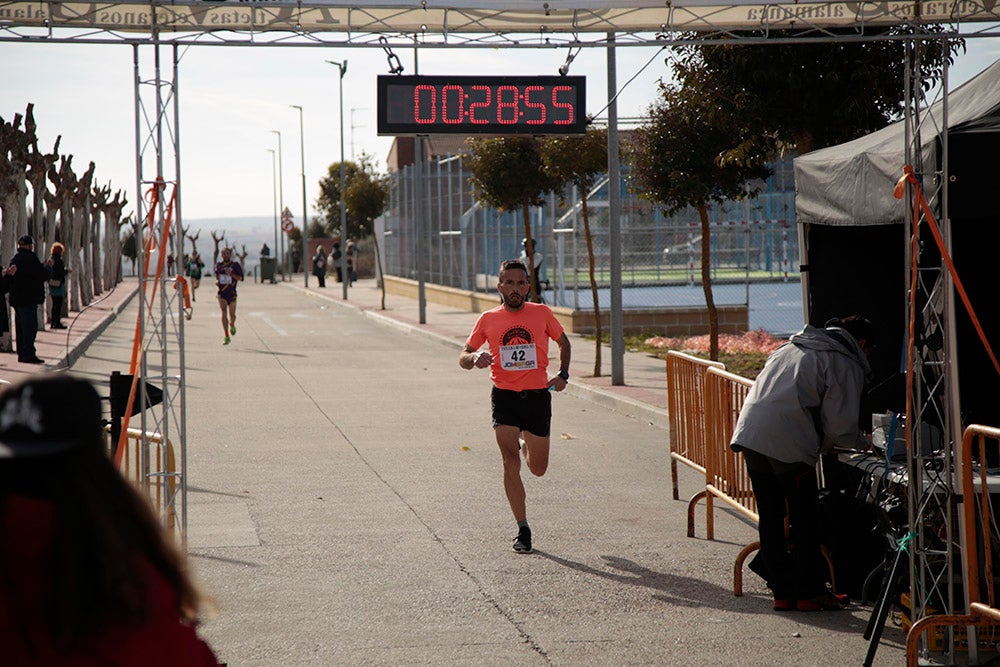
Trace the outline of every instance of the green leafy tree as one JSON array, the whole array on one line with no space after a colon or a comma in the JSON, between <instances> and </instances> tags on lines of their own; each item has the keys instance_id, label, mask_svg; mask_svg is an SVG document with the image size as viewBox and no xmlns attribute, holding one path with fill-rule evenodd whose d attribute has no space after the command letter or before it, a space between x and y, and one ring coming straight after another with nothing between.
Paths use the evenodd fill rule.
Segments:
<instances>
[{"instance_id":1,"label":"green leafy tree","mask_svg":"<svg viewBox=\"0 0 1000 667\"><path fill-rule=\"evenodd\" d=\"M543 169L560 187L564 184L572 184L576 186L580 195L589 265L589 274L594 311L595 341L595 354L594 377L600 377L602 373L602 326L595 270L595 258L587 202L588 194L593 187L598 175L606 172L608 167L607 130L591 129L582 136L551 137L543 140L541 147Z\"/></svg>"},{"instance_id":2,"label":"green leafy tree","mask_svg":"<svg viewBox=\"0 0 1000 667\"><path fill-rule=\"evenodd\" d=\"M554 190L557 184L544 170L538 141L533 138L521 137L503 137L499 138L474 138L467 141L472 152L465 157L465 164L472 174L470 181L478 190L478 196L487 204L501 210L522 210L528 257L529 280L532 300L540 301L535 286L534 247L530 226L529 207L543 204L544 193Z\"/></svg>"},{"instance_id":3,"label":"green leafy tree","mask_svg":"<svg viewBox=\"0 0 1000 667\"><path fill-rule=\"evenodd\" d=\"M734 105L748 126L753 125L758 133L774 135L782 144L794 146L800 154L860 137L898 119L902 113L907 42L898 39L828 42L745 44L728 45L706 44L687 44L676 49L672 69L681 85L690 79L709 80L725 101ZM924 40L920 73L925 81L941 80L943 56L950 61L965 45L960 39L947 43L935 40ZM888 36L907 35L908 28L896 27L882 31ZM790 35L780 31L766 35L775 39ZM931 31L940 31L940 27L932 26Z\"/></svg>"},{"instance_id":4,"label":"green leafy tree","mask_svg":"<svg viewBox=\"0 0 1000 667\"><path fill-rule=\"evenodd\" d=\"M340 161L332 164L328 167L327 174L319 180L320 194L315 203L316 209L321 212L324 230L323 236L337 237L341 234L340 205ZM349 206L346 216L348 238L360 238L365 236L365 221L352 213ZM362 165L352 161L344 161L345 180L345 191L349 184L363 169ZM367 158L363 155L362 160Z\"/></svg>"},{"instance_id":5,"label":"green leafy tree","mask_svg":"<svg viewBox=\"0 0 1000 667\"><path fill-rule=\"evenodd\" d=\"M756 195L756 189L750 185L751 180L768 176L767 158L775 151L773 141L755 134L743 122L738 107L730 104L710 82L690 77L683 87L661 82L659 100L650 108L649 121L634 132L628 151L632 169L633 188L640 196L660 204L668 214L690 206L698 211L701 224L701 274L710 326L710 359L718 360L718 316L712 292L710 265L710 229L707 210L710 203Z\"/></svg>"},{"instance_id":6,"label":"green leafy tree","mask_svg":"<svg viewBox=\"0 0 1000 667\"><path fill-rule=\"evenodd\" d=\"M380 176L375 173L371 161L364 155L361 161L361 170L345 185L345 203L349 212L353 212L355 216L365 221L365 228L371 231L379 277L383 276L379 245L377 236L374 232L374 222L385 210L388 200L388 187L384 176ZM385 282L381 280L381 309L385 311Z\"/></svg>"},{"instance_id":7,"label":"green leafy tree","mask_svg":"<svg viewBox=\"0 0 1000 667\"><path fill-rule=\"evenodd\" d=\"M320 218L314 217L309 224L308 233L309 238L322 238L330 235L326 226L325 226Z\"/></svg>"}]
</instances>

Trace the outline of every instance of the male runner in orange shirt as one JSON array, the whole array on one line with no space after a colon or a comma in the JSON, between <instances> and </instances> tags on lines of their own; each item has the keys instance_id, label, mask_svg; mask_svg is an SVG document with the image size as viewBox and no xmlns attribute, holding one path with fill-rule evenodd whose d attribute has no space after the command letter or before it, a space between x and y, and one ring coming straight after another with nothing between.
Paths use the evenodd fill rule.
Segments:
<instances>
[{"instance_id":1,"label":"male runner in orange shirt","mask_svg":"<svg viewBox=\"0 0 1000 667\"><path fill-rule=\"evenodd\" d=\"M548 466L551 411L551 390L562 391L568 382L571 347L563 328L546 305L527 302L530 289L526 265L517 260L506 260L501 264L497 288L501 296L501 305L481 314L459 358L459 365L465 369L490 367L493 386L491 397L494 432L503 460L505 492L519 529L513 545L514 552L528 553L532 552L531 532L526 519L525 490L521 479L519 449L523 441L525 461L531 474L543 476ZM547 374L549 338L559 345L559 373L550 379ZM484 343L488 343L490 349L478 351Z\"/></svg>"}]
</instances>

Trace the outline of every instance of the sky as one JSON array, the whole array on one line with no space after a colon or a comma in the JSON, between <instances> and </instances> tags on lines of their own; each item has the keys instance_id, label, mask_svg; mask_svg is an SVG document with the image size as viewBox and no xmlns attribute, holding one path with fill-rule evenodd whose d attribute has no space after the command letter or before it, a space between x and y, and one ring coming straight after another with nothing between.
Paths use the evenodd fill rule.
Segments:
<instances>
[{"instance_id":1,"label":"sky","mask_svg":"<svg viewBox=\"0 0 1000 667\"><path fill-rule=\"evenodd\" d=\"M194 46L181 48L178 79L181 213L186 222L208 219L273 216L276 198L292 210L297 226L302 217L302 147L309 218L316 215L317 182L341 156L339 69L325 61L348 61L343 83L343 150L346 161L368 153L382 171L394 138L377 135L375 119L376 76L390 73L387 55L383 48ZM0 42L0 116L9 121L33 102L40 149L50 152L57 135L61 135L60 154L72 154L75 171L82 175L90 161L96 162L95 185L111 185L113 191L123 190L131 203L125 213L136 210L133 48L123 44L57 44ZM555 75L567 57L568 49L434 49L394 51L406 74L500 74ZM658 81L667 75L666 52L654 47L621 47L616 50L619 118L623 121L641 116L656 98ZM584 47L576 56L569 73L587 76L587 112L605 119L608 99L606 49ZM952 88L967 80L1000 57L1000 38L968 39L968 50L951 69ZM139 50L143 76L152 71L153 49L145 47ZM273 130L280 132L282 166L275 170L269 149L278 151L278 136ZM161 49L164 71L169 75L171 49ZM144 102L151 111L152 86L144 86ZM275 198L276 171L282 185Z\"/></svg>"}]
</instances>

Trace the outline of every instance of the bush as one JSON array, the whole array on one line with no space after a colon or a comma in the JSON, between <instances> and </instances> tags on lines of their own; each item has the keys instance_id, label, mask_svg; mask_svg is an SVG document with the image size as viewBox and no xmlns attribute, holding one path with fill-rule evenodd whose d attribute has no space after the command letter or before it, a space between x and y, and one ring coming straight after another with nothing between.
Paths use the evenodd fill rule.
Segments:
<instances>
[{"instance_id":1,"label":"bush","mask_svg":"<svg viewBox=\"0 0 1000 667\"><path fill-rule=\"evenodd\" d=\"M719 361L725 364L727 370L750 379L755 379L763 367L769 354L786 341L762 330L754 330L741 335L723 334L719 335ZM660 336L646 336L636 337L626 342L629 349L646 351L665 359L667 351L676 350L707 359L711 340L707 334L685 338L671 338Z\"/></svg>"}]
</instances>

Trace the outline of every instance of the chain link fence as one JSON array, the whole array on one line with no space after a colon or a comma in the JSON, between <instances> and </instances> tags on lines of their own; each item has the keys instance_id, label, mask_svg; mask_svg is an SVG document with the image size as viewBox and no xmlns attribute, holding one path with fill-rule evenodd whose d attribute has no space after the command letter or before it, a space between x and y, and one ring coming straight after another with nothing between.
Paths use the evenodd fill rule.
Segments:
<instances>
[{"instance_id":1,"label":"chain link fence","mask_svg":"<svg viewBox=\"0 0 1000 667\"><path fill-rule=\"evenodd\" d=\"M417 280L422 268L425 281L466 290L494 292L501 260L520 257L525 230L523 211L500 211L484 206L476 199L460 157L448 157L435 162L409 166L390 175L388 208L381 221L384 269L387 274ZM713 205L709 211L713 295L717 305L749 305L750 327L784 335L800 328L802 317L797 230L794 219L794 193L791 159L774 164L774 173L756 198ZM701 280L701 225L697 211L690 208L668 217L657 206L630 193L623 180L620 225L622 300L624 308L659 308L705 304ZM560 196L549 194L544 205L529 208L528 217L536 252L543 256L540 272L545 303L577 309L592 309L589 262L581 199L575 188ZM600 307L609 308L611 283L608 186L606 177L588 194L587 205Z\"/></svg>"}]
</instances>

